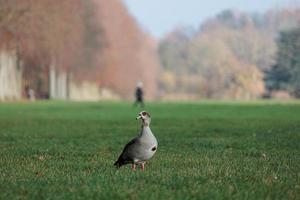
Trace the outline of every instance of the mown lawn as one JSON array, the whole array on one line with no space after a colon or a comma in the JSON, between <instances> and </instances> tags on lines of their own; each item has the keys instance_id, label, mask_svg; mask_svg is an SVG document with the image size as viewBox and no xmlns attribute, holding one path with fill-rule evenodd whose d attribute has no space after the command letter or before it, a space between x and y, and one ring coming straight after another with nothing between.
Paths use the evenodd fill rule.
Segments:
<instances>
[{"instance_id":1,"label":"mown lawn","mask_svg":"<svg viewBox=\"0 0 300 200\"><path fill-rule=\"evenodd\" d=\"M132 172L129 166L116 170L113 164L125 144L139 132L140 124L134 119L141 109L132 107L130 103L79 103L57 102L40 102L36 103L0 103L0 199L146 199L180 199L300 199L300 102L285 103L267 102L245 103L223 102L175 103L149 103L146 108L152 115L152 130L159 142L157 154L146 166L146 171Z\"/></svg>"}]
</instances>

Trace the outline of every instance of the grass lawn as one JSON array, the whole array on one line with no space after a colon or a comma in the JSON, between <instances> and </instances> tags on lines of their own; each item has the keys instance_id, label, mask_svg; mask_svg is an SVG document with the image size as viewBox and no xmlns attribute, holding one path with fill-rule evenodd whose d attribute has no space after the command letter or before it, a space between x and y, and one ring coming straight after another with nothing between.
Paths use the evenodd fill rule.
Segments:
<instances>
[{"instance_id":1,"label":"grass lawn","mask_svg":"<svg viewBox=\"0 0 300 200\"><path fill-rule=\"evenodd\" d=\"M223 102L175 103L149 103L146 108L152 115L151 129L159 141L158 152L146 166L146 171L131 172L129 165L116 171L113 165L124 145L139 132L140 124L134 119L140 110L127 103L78 103L56 102L39 102L35 103L0 103L0 199L6 200L15 199L149 199L253 199L300 199L300 102L285 103L267 102L245 103Z\"/></svg>"}]
</instances>

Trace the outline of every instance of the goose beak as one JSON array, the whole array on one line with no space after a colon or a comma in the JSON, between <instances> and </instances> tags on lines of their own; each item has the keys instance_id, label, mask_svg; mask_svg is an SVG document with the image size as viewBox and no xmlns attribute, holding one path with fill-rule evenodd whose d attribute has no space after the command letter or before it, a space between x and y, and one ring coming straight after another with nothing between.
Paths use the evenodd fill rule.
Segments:
<instances>
[{"instance_id":1,"label":"goose beak","mask_svg":"<svg viewBox=\"0 0 300 200\"><path fill-rule=\"evenodd\" d=\"M137 116L139 117L136 117L136 120L141 119L141 116Z\"/></svg>"}]
</instances>

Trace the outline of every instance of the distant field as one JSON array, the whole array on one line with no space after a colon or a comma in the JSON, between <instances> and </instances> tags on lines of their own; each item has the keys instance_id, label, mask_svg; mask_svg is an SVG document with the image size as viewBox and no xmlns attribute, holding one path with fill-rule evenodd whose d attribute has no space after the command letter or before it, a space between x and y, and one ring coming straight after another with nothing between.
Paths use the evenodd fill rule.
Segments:
<instances>
[{"instance_id":1,"label":"distant field","mask_svg":"<svg viewBox=\"0 0 300 200\"><path fill-rule=\"evenodd\" d=\"M145 109L151 113L152 119L151 127L159 142L157 154L146 166L146 172L138 171L132 172L129 166L116 170L113 164L125 144L139 132L140 124L134 119L141 109L132 107L130 103L78 103L56 102L39 102L34 104L28 103L0 103L0 199L6 200L15 199L153 199L257 199L300 199L300 102L285 103L267 102L245 103L224 102L174 103L149 103Z\"/></svg>"}]
</instances>

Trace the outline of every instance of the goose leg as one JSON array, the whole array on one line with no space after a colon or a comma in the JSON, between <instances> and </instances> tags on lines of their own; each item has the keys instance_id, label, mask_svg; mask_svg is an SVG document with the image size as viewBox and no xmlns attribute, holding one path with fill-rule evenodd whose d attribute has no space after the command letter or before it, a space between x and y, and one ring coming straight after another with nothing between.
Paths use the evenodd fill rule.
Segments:
<instances>
[{"instance_id":1,"label":"goose leg","mask_svg":"<svg viewBox=\"0 0 300 200\"><path fill-rule=\"evenodd\" d=\"M132 171L135 171L136 169L136 164L132 164Z\"/></svg>"},{"instance_id":2,"label":"goose leg","mask_svg":"<svg viewBox=\"0 0 300 200\"><path fill-rule=\"evenodd\" d=\"M146 170L145 169L145 163L142 163L141 166L142 171Z\"/></svg>"}]
</instances>

